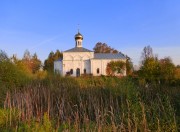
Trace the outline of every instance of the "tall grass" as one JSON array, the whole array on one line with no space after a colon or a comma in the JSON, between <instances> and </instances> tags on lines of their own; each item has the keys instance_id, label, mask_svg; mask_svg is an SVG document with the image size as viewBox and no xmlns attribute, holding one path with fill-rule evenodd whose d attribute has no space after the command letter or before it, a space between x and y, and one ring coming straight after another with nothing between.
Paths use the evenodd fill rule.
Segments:
<instances>
[{"instance_id":1,"label":"tall grass","mask_svg":"<svg viewBox=\"0 0 180 132\"><path fill-rule=\"evenodd\" d=\"M46 78L46 79L32 82L20 89L14 89L14 91L8 91L4 100L4 110L7 114L7 118L4 119L5 123L1 125L1 129L7 128L18 131L144 131L178 131L179 127L178 115L176 115L177 105L174 105L169 94L162 92L157 88L157 91L153 90L149 87L147 88L141 87L135 83L131 78L124 78L120 79L115 77L97 77L75 78L65 78L57 76ZM18 111L16 115L16 121L14 121L12 117L14 111Z\"/></svg>"}]
</instances>

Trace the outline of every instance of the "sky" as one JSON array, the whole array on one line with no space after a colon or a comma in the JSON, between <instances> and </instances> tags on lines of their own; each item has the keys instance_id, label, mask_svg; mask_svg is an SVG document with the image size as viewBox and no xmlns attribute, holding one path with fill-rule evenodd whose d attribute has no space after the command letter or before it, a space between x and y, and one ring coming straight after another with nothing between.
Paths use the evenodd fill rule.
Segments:
<instances>
[{"instance_id":1,"label":"sky","mask_svg":"<svg viewBox=\"0 0 180 132\"><path fill-rule=\"evenodd\" d=\"M158 55L159 58L170 57L176 65L180 65L180 0L76 0L78 1L72 0L0 0L0 49L6 52L10 58L14 54L16 54L18 58L22 58L25 50L29 50L31 54L37 53L42 62L46 59L51 51L55 52L58 48L62 52L75 46L74 36L79 29L84 38L83 43L83 47L92 50L96 43L99 42L105 43L127 55L131 58L134 65L139 65L141 58L141 54L144 47L149 45L152 47L154 54Z\"/></svg>"}]
</instances>

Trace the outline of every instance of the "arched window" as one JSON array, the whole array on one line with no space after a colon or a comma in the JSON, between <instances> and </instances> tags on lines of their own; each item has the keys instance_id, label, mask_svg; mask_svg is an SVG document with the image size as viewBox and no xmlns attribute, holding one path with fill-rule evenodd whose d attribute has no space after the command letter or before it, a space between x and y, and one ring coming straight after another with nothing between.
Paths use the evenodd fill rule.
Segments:
<instances>
[{"instance_id":1,"label":"arched window","mask_svg":"<svg viewBox=\"0 0 180 132\"><path fill-rule=\"evenodd\" d=\"M70 72L70 74L73 74L73 69L71 69Z\"/></svg>"},{"instance_id":2,"label":"arched window","mask_svg":"<svg viewBox=\"0 0 180 132\"><path fill-rule=\"evenodd\" d=\"M76 77L79 77L80 75L80 69L78 67L76 70Z\"/></svg>"},{"instance_id":3,"label":"arched window","mask_svg":"<svg viewBox=\"0 0 180 132\"><path fill-rule=\"evenodd\" d=\"M84 74L86 74L86 69L84 69Z\"/></svg>"},{"instance_id":4,"label":"arched window","mask_svg":"<svg viewBox=\"0 0 180 132\"><path fill-rule=\"evenodd\" d=\"M99 74L99 68L97 68L97 74Z\"/></svg>"}]
</instances>

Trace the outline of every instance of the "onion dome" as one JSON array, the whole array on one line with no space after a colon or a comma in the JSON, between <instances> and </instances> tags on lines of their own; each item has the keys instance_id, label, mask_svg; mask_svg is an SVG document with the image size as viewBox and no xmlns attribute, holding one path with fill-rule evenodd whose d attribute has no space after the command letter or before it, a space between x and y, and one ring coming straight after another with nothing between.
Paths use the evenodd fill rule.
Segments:
<instances>
[{"instance_id":1,"label":"onion dome","mask_svg":"<svg viewBox=\"0 0 180 132\"><path fill-rule=\"evenodd\" d=\"M75 40L79 39L83 40L83 36L79 33L79 30L78 32L75 36Z\"/></svg>"}]
</instances>

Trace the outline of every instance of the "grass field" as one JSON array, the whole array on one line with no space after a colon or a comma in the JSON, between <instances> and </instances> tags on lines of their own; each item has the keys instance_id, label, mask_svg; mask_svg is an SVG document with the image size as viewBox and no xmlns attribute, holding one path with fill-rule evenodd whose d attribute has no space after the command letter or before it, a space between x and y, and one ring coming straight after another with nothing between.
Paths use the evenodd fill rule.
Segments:
<instances>
[{"instance_id":1,"label":"grass field","mask_svg":"<svg viewBox=\"0 0 180 132\"><path fill-rule=\"evenodd\" d=\"M46 76L46 79L34 79L26 80L25 84L23 80L21 85L12 85L13 87L5 85L0 85L1 92L0 105L1 103L0 114L0 131L68 131L143 131L180 131L180 85L162 85L156 84L142 85L141 80L130 77L119 78L115 77L107 77L103 76L99 77L81 77L77 78L65 77L61 77L57 75Z\"/></svg>"}]
</instances>

